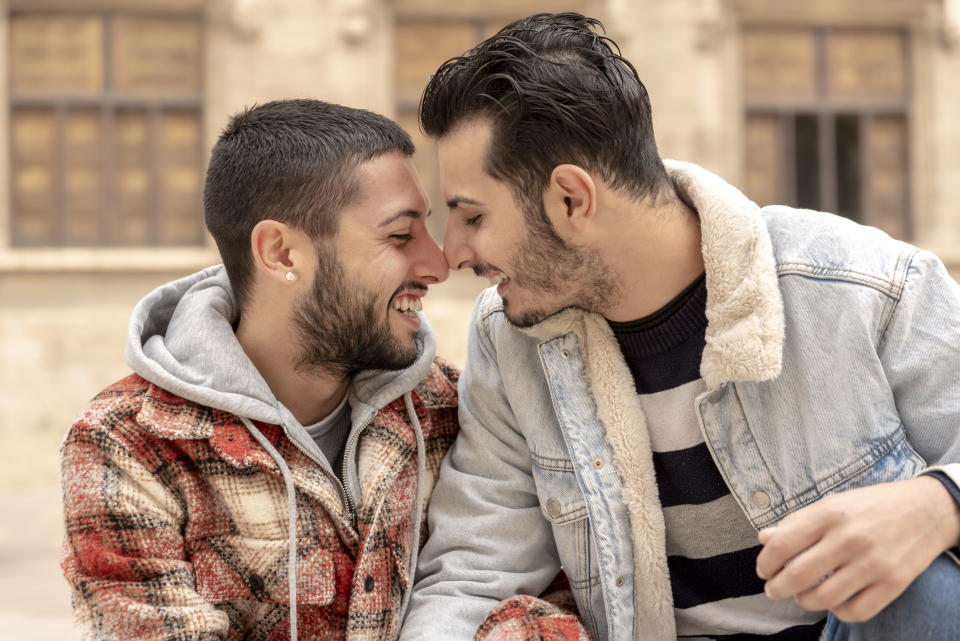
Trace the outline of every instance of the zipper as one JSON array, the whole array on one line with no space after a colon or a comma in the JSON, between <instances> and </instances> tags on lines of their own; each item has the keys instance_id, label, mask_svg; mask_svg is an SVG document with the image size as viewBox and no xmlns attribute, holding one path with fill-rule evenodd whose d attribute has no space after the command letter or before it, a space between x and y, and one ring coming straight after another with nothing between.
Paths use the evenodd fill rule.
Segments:
<instances>
[{"instance_id":1,"label":"zipper","mask_svg":"<svg viewBox=\"0 0 960 641\"><path fill-rule=\"evenodd\" d=\"M351 447L355 446L362 432L373 422L376 412L373 412L357 429L348 440L344 450L341 473L343 479L347 479L348 468L348 464L351 455L349 454ZM345 499L347 503L351 518L355 526L356 508L353 501L345 487L343 482L339 482L343 489Z\"/></svg>"},{"instance_id":2,"label":"zipper","mask_svg":"<svg viewBox=\"0 0 960 641\"><path fill-rule=\"evenodd\" d=\"M290 442L302 453L309 459L318 465L318 466L336 485L339 488L342 500L348 517L351 523L355 525L355 508L354 503L350 497L342 481L326 466L310 452L300 445L298 441L289 434L286 425L281 424L285 435Z\"/></svg>"}]
</instances>

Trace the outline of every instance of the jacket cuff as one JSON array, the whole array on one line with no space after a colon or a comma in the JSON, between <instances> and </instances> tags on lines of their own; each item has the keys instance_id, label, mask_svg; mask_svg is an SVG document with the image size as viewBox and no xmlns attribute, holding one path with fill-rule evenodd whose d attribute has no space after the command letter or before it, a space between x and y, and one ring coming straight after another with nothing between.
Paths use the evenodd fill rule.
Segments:
<instances>
[{"instance_id":1,"label":"jacket cuff","mask_svg":"<svg viewBox=\"0 0 960 641\"><path fill-rule=\"evenodd\" d=\"M924 470L921 474L933 477L942 483L960 507L960 484L957 479L957 473L960 465L953 464L942 466L935 466ZM951 557L954 562L960 565L960 542L958 545L950 548L946 551L947 555Z\"/></svg>"}]
</instances>

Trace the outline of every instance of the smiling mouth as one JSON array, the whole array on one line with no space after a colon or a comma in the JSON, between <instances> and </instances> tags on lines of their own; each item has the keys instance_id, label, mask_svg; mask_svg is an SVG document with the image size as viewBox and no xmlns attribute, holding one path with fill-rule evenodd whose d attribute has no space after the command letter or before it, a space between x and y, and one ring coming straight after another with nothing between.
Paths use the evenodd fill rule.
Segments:
<instances>
[{"instance_id":1,"label":"smiling mouth","mask_svg":"<svg viewBox=\"0 0 960 641\"><path fill-rule=\"evenodd\" d=\"M410 317L416 317L417 313L418 312L422 311L422 302L420 298L405 296L406 297L395 298L392 304L392 308Z\"/></svg>"}]
</instances>

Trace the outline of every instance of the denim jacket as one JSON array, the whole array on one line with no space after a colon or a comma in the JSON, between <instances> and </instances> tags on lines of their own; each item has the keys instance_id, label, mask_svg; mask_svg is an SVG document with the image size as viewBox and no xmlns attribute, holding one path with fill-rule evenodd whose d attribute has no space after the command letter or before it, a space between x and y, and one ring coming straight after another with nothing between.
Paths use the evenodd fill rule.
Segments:
<instances>
[{"instance_id":1,"label":"denim jacket","mask_svg":"<svg viewBox=\"0 0 960 641\"><path fill-rule=\"evenodd\" d=\"M715 463L747 518L759 530L830 493L911 477L935 467L960 483L960 288L933 255L837 216L782 207L759 208L736 189L694 164L666 162L678 192L700 215L708 295L706 342L700 370L708 389L694 401L701 430ZM674 640L676 635L664 544L664 528L646 425L627 366L604 318L578 310L566 310L525 331L510 325L494 289L479 297L473 314L467 365L459 386L461 433L443 465L429 511L430 538L423 551L402 639L469 639L497 601L518 594L540 594L562 566L570 580L582 619L597 640Z\"/></svg>"}]
</instances>

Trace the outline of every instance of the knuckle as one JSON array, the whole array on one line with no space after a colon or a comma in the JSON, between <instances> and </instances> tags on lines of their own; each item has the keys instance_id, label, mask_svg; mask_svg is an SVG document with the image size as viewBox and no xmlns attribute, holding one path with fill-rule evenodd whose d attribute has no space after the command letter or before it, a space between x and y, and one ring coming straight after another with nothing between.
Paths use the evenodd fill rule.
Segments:
<instances>
[{"instance_id":1,"label":"knuckle","mask_svg":"<svg viewBox=\"0 0 960 641\"><path fill-rule=\"evenodd\" d=\"M863 552L872 552L874 548L872 539L869 533L859 528L851 528L844 533L843 542L845 546Z\"/></svg>"},{"instance_id":2,"label":"knuckle","mask_svg":"<svg viewBox=\"0 0 960 641\"><path fill-rule=\"evenodd\" d=\"M796 596L795 600L800 607L809 611L813 611L825 609L825 605L822 605L821 600L818 596L811 592L806 592Z\"/></svg>"},{"instance_id":3,"label":"knuckle","mask_svg":"<svg viewBox=\"0 0 960 641\"><path fill-rule=\"evenodd\" d=\"M786 583L793 584L798 583L802 578L802 571L793 564L789 564L781 572Z\"/></svg>"},{"instance_id":4,"label":"knuckle","mask_svg":"<svg viewBox=\"0 0 960 641\"><path fill-rule=\"evenodd\" d=\"M817 596L816 603L821 607L818 609L828 609L836 605L842 603L839 589L833 586L830 581L819 586L813 591Z\"/></svg>"},{"instance_id":5,"label":"knuckle","mask_svg":"<svg viewBox=\"0 0 960 641\"><path fill-rule=\"evenodd\" d=\"M766 547L771 554L769 558L782 558L790 548L787 537L779 537L771 540Z\"/></svg>"},{"instance_id":6,"label":"knuckle","mask_svg":"<svg viewBox=\"0 0 960 641\"><path fill-rule=\"evenodd\" d=\"M845 623L856 623L860 621L856 616L856 612L852 605L848 604L846 604L836 607L832 610L833 614L840 620Z\"/></svg>"}]
</instances>

